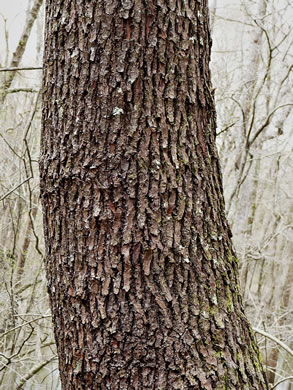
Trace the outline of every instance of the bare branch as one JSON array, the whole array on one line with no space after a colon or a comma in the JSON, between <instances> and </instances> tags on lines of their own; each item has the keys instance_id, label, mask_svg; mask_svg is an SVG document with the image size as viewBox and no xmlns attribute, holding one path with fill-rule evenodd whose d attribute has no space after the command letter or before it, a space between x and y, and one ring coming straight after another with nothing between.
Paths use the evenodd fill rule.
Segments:
<instances>
[{"instance_id":1,"label":"bare branch","mask_svg":"<svg viewBox=\"0 0 293 390\"><path fill-rule=\"evenodd\" d=\"M253 126L255 122L255 118L257 102L261 92L264 87L270 72L272 61L272 52L270 40L269 36L267 32L263 27L259 25L256 19L253 20L256 24L261 30L265 35L267 42L269 51L268 52L268 59L265 73L262 80L260 85L254 97L253 102L251 119L249 128L247 136L246 145L249 149L249 140L251 133L253 129Z\"/></svg>"},{"instance_id":2,"label":"bare branch","mask_svg":"<svg viewBox=\"0 0 293 390\"><path fill-rule=\"evenodd\" d=\"M223 133L227 131L237 123L237 122L238 121L234 122L233 123L226 126L223 130L219 131L216 135L218 136Z\"/></svg>"},{"instance_id":3,"label":"bare branch","mask_svg":"<svg viewBox=\"0 0 293 390\"><path fill-rule=\"evenodd\" d=\"M28 93L38 93L38 90L37 90L30 88L16 88L14 89L10 89L6 91L6 94L19 93L19 92Z\"/></svg>"},{"instance_id":4,"label":"bare branch","mask_svg":"<svg viewBox=\"0 0 293 390\"><path fill-rule=\"evenodd\" d=\"M27 374L20 382L16 389L16 390L20 390L23 389L24 384L36 374L48 364L54 360L56 359L56 354L41 364L36 366L29 372Z\"/></svg>"},{"instance_id":5,"label":"bare branch","mask_svg":"<svg viewBox=\"0 0 293 390\"><path fill-rule=\"evenodd\" d=\"M274 389L279 385L284 382L289 380L293 380L293 376L288 377L284 378L279 381L272 387L271 388L270 390L273 390Z\"/></svg>"},{"instance_id":6,"label":"bare branch","mask_svg":"<svg viewBox=\"0 0 293 390\"><path fill-rule=\"evenodd\" d=\"M16 190L24 184L33 178L33 176L31 176L29 177L24 180L19 184L15 187L9 191L4 195L0 198L0 201L4 200L6 198Z\"/></svg>"},{"instance_id":7,"label":"bare branch","mask_svg":"<svg viewBox=\"0 0 293 390\"><path fill-rule=\"evenodd\" d=\"M250 23L245 22L240 20L229 18L224 17L217 14L215 17L217 18L215 19L218 19L234 23L238 23L244 25L251 26L249 27L254 27L254 25Z\"/></svg>"},{"instance_id":8,"label":"bare branch","mask_svg":"<svg viewBox=\"0 0 293 390\"><path fill-rule=\"evenodd\" d=\"M30 66L32 67L12 67L0 68L0 72L10 72L18 71L35 70L41 70L44 68L40 67L34 67Z\"/></svg>"},{"instance_id":9,"label":"bare branch","mask_svg":"<svg viewBox=\"0 0 293 390\"><path fill-rule=\"evenodd\" d=\"M19 41L16 49L12 57L11 64L10 62L11 67L16 68L18 67L21 61L31 33L34 23L37 18L40 9L43 2L43 0L35 0L28 17L26 21L24 29ZM13 81L15 76L15 72L11 72L8 76L4 83L4 91L1 97L1 102L3 103L7 94L6 92L10 87ZM6 68L2 68L2 70Z\"/></svg>"},{"instance_id":10,"label":"bare branch","mask_svg":"<svg viewBox=\"0 0 293 390\"><path fill-rule=\"evenodd\" d=\"M274 336L262 330L257 328L253 328L254 331L273 341L280 346L293 357L293 350L283 342L282 341L278 339Z\"/></svg>"},{"instance_id":11,"label":"bare branch","mask_svg":"<svg viewBox=\"0 0 293 390\"><path fill-rule=\"evenodd\" d=\"M248 138L247 143L249 147L254 143L257 138L261 133L269 124L272 117L275 113L275 112L281 108L288 106L293 106L293 103L288 103L277 107L271 111L269 115L267 117L264 123L255 134L250 141Z\"/></svg>"},{"instance_id":12,"label":"bare branch","mask_svg":"<svg viewBox=\"0 0 293 390\"><path fill-rule=\"evenodd\" d=\"M49 318L52 316L50 315L44 315L29 321L28 321L13 328L5 332L0 335L0 339L4 337L8 334L22 327L30 324L39 320Z\"/></svg>"}]
</instances>

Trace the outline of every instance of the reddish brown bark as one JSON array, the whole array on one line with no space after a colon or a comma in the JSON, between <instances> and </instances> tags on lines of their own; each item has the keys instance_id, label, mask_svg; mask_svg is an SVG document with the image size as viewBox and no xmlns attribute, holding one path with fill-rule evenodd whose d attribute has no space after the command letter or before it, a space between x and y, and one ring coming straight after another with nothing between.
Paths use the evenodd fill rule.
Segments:
<instances>
[{"instance_id":1,"label":"reddish brown bark","mask_svg":"<svg viewBox=\"0 0 293 390\"><path fill-rule=\"evenodd\" d=\"M267 389L254 337L243 311L238 283L237 265L225 216L221 177L215 142L215 111L209 69L211 39L209 33L207 1L163 0L151 1L135 0L89 1L47 0L47 8L44 68L42 153L40 162L41 186L47 254L46 266L63 389Z\"/></svg>"}]
</instances>

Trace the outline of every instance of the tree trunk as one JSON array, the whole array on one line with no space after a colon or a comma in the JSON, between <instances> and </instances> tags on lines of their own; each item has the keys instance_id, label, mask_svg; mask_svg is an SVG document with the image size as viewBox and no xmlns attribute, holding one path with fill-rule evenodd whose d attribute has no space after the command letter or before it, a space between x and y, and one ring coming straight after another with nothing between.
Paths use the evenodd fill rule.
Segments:
<instances>
[{"instance_id":1,"label":"tree trunk","mask_svg":"<svg viewBox=\"0 0 293 390\"><path fill-rule=\"evenodd\" d=\"M46 265L48 282L63 389L268 389L252 331L244 314L239 291L237 265L225 216L221 176L215 142L215 112L209 68L211 42L207 1L144 0L100 0L92 1L47 0L43 92L43 129L41 147L41 188L47 256Z\"/></svg>"}]
</instances>

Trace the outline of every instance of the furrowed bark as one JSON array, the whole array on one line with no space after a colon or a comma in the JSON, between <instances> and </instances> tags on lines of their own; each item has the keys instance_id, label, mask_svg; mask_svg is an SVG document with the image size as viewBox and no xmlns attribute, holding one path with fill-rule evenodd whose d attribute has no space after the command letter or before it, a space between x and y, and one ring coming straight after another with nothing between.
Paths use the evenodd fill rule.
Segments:
<instances>
[{"instance_id":1,"label":"furrowed bark","mask_svg":"<svg viewBox=\"0 0 293 390\"><path fill-rule=\"evenodd\" d=\"M47 0L43 90L43 126L40 163L41 187L47 255L46 266L63 389L267 389L254 336L243 311L238 282L237 260L233 250L230 231L225 217L221 175L215 142L216 118L209 68L211 40L209 30L207 1L166 1L119 0L90 2Z\"/></svg>"}]
</instances>

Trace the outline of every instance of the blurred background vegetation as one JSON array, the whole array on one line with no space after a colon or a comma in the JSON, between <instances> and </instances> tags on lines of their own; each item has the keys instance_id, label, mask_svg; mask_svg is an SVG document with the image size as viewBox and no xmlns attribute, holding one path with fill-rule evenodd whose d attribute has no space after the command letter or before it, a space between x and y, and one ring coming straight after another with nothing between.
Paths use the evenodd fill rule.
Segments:
<instances>
[{"instance_id":1,"label":"blurred background vegetation","mask_svg":"<svg viewBox=\"0 0 293 390\"><path fill-rule=\"evenodd\" d=\"M218 114L218 145L222 166L227 213L232 229L240 266L241 286L247 313L257 334L269 380L273 389L293 390L293 258L293 128L293 91L293 5L291 0L210 0L211 26L213 37L212 62L211 66ZM43 264L44 248L42 229L42 215L39 201L38 170L41 106L41 78L44 13L43 0L11 0L0 5L0 243L0 389L60 389L58 366L52 329ZM6 71L15 67L18 71Z\"/></svg>"}]
</instances>

